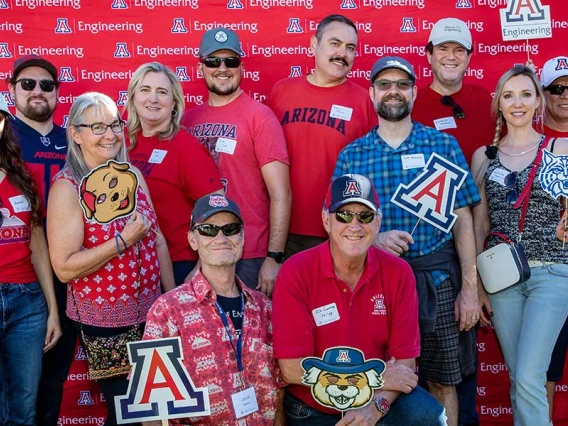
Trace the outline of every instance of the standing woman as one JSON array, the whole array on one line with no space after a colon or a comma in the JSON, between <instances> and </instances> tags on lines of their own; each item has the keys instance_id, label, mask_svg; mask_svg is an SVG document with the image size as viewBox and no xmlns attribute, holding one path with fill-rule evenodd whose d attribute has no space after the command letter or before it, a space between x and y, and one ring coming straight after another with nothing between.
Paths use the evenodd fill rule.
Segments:
<instances>
[{"instance_id":1,"label":"standing woman","mask_svg":"<svg viewBox=\"0 0 568 426\"><path fill-rule=\"evenodd\" d=\"M0 425L35 425L35 408L42 363L42 354L54 346L61 335L61 330L53 286L53 280L46 242L42 226L42 208L36 185L22 157L20 149L15 142L8 118L10 114L4 98L0 96L0 405Z\"/></svg>"},{"instance_id":2,"label":"standing woman","mask_svg":"<svg viewBox=\"0 0 568 426\"><path fill-rule=\"evenodd\" d=\"M132 187L123 186L123 175L113 170L104 173L96 189L82 184L82 179L95 169L111 160L126 162L126 153L123 130L124 126L114 101L104 94L91 92L78 96L70 109L67 129L68 153L64 168L55 176L49 199L47 225L50 255L55 272L62 282L68 283L66 314L73 320L86 352L91 376L97 360L102 359L107 352L104 347L94 348L88 342L105 338L113 338L133 331L142 331L148 310L161 293L160 283L166 291L174 287L173 274L165 241L161 238L156 216L143 177L136 168L132 168L138 179L135 208L131 215L101 221L98 217L110 207L114 211L134 203L124 197ZM117 375L96 380L107 400L108 414L105 425L116 425L114 396L127 394L127 370ZM111 349L124 349L125 342ZM87 183L95 175L91 174Z\"/></svg>"},{"instance_id":3,"label":"standing woman","mask_svg":"<svg viewBox=\"0 0 568 426\"><path fill-rule=\"evenodd\" d=\"M533 128L533 118L544 111L544 97L536 76L529 67L517 66L506 72L498 82L492 108L497 123L495 139L491 145L477 149L472 160L472 171L478 185L482 201L474 210L474 221L478 253L483 250L483 242L489 232L500 232L513 241L520 241L531 267L531 276L529 280L488 296L490 305L484 303L493 313L492 320L508 369L511 383L510 394L515 426L549 425L549 413L545 388L546 374L555 342L568 313L568 250L563 250L563 222L559 221L561 204L542 189L539 178L543 166L541 161L530 191L528 207L521 237L519 231L522 209L514 206L519 198L526 200L522 195L533 164L538 164L539 150L545 148L557 155L568 155L568 139L547 140ZM506 137L500 138L503 124L507 130Z\"/></svg>"},{"instance_id":4,"label":"standing woman","mask_svg":"<svg viewBox=\"0 0 568 426\"><path fill-rule=\"evenodd\" d=\"M173 264L176 285L181 284L196 264L197 254L188 244L187 237L190 227L190 217L196 200L212 192L222 193L223 189L217 168L207 149L200 144L196 139L179 126L184 110L184 98L181 86L175 74L167 67L157 62L152 62L140 66L135 72L128 86L128 134L130 142L129 160L139 168L147 180L149 189L155 205L158 218L166 239Z\"/></svg>"}]
</instances>

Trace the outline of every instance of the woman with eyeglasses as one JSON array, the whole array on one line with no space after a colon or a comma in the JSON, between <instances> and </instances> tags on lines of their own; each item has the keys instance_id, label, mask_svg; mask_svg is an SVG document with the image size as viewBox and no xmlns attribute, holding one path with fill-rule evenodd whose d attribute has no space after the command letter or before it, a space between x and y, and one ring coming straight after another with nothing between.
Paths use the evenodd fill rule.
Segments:
<instances>
[{"instance_id":1,"label":"woman with eyeglasses","mask_svg":"<svg viewBox=\"0 0 568 426\"><path fill-rule=\"evenodd\" d=\"M0 405L0 424L5 425L35 424L35 407L41 373L42 355L56 344L61 334L59 318L53 285L53 279L47 246L42 226L42 208L37 185L22 157L20 149L16 143L8 117L10 113L4 98L0 96Z\"/></svg>"},{"instance_id":2,"label":"woman with eyeglasses","mask_svg":"<svg viewBox=\"0 0 568 426\"><path fill-rule=\"evenodd\" d=\"M126 341L139 340L142 332L148 310L161 293L160 284L166 291L174 287L172 267L165 241L161 236L156 215L142 174L134 167L126 168L126 150L124 140L124 124L114 101L104 94L92 92L77 97L70 110L67 129L68 153L64 168L55 176L50 195L47 219L47 229L50 253L53 269L62 282L68 283L66 314L74 323L87 356L90 378L95 377L107 401L108 413L105 425L117 425L114 396L126 394L128 367L122 369L112 362L108 368L101 368L99 363L109 351L124 349ZM125 336L121 343L109 348L101 344L104 339L119 340L119 336ZM101 346L95 348L89 342L99 342Z\"/></svg>"},{"instance_id":3,"label":"woman with eyeglasses","mask_svg":"<svg viewBox=\"0 0 568 426\"><path fill-rule=\"evenodd\" d=\"M157 62L152 62L140 66L135 72L128 86L128 100L126 108L128 112L129 157L131 162L139 168L147 180L150 192L155 203L157 215L166 239L173 265L176 285L182 284L188 274L196 265L198 256L196 252L189 247L187 239L193 207L197 199L214 192L223 193L223 189L217 168L208 151L180 125L184 110L185 101L181 86L175 74L167 67Z\"/></svg>"},{"instance_id":4,"label":"woman with eyeglasses","mask_svg":"<svg viewBox=\"0 0 568 426\"><path fill-rule=\"evenodd\" d=\"M555 341L568 314L568 250L563 250L564 222L560 220L561 202L549 195L541 186L540 177L543 167L541 150L545 148L557 155L568 155L568 139L548 140L533 127L533 119L544 111L544 99L541 87L531 69L524 66L517 66L506 72L498 82L491 108L497 123L493 143L477 150L473 156L472 171L478 185L482 201L474 210L474 220L478 253L483 251L484 241L489 232L499 232L523 247L531 268L531 277L526 281L489 295L489 312L508 368L511 385L510 394L515 426L549 425L549 412L545 389L546 375ZM523 204L529 201L521 233L519 229L523 214ZM532 185L526 188L533 167L536 173ZM489 246L502 242L489 238ZM507 131L506 136L500 137L504 126ZM488 317L482 314L482 320L488 324ZM487 295L483 294L481 299L486 301Z\"/></svg>"}]
</instances>

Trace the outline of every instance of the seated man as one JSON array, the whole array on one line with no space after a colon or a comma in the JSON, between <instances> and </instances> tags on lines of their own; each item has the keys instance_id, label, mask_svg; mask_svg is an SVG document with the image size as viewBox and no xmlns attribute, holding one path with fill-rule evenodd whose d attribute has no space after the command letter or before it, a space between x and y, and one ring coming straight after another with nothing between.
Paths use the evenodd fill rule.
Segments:
<instances>
[{"instance_id":1,"label":"seated man","mask_svg":"<svg viewBox=\"0 0 568 426\"><path fill-rule=\"evenodd\" d=\"M235 265L242 255L244 236L243 221L237 204L222 195L210 194L197 200L191 218L191 231L188 235L190 246L198 252L201 263L200 269L189 281L160 297L155 303L148 314L144 339L153 339L180 336L184 355L183 362L195 385L209 388L211 416L192 418L190 424L218 426L243 424L272 426L275 422L280 381L278 369L272 354L271 302L265 295L246 286L235 274ZM237 420L231 396L252 389L259 409ZM161 425L159 421L151 424Z\"/></svg>"},{"instance_id":2,"label":"seated man","mask_svg":"<svg viewBox=\"0 0 568 426\"><path fill-rule=\"evenodd\" d=\"M377 194L370 180L360 175L352 174L338 177L330 186L322 214L323 224L329 236L329 241L293 256L284 263L276 282L274 296L274 353L279 362L284 380L289 384L284 399L284 410L287 426L306 425L396 425L415 426L446 425L445 411L433 397L417 385L417 377L414 373L415 359L420 353L417 298L413 273L407 262L371 246L382 222ZM310 388L302 385L301 359L310 356L321 357L327 349L338 346L351 347L363 352L365 359L378 358L388 362L383 374L384 386L374 392L373 400L369 405L346 412L344 416L317 403L312 396ZM325 318L319 317L316 308L326 307Z\"/></svg>"}]
</instances>

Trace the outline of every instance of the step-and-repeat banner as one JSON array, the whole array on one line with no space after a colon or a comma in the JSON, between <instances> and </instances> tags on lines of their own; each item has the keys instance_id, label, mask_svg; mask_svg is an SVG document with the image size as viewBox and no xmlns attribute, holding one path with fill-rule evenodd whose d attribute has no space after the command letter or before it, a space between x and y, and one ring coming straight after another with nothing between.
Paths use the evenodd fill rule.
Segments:
<instances>
[{"instance_id":1,"label":"step-and-repeat banner","mask_svg":"<svg viewBox=\"0 0 568 426\"><path fill-rule=\"evenodd\" d=\"M504 42L501 37L499 10L507 6L507 0L0 0L0 93L10 101L4 80L11 75L13 60L27 54L39 54L51 60L60 70L61 87L55 121L65 126L67 112L75 97L86 91L93 90L106 93L124 106L128 81L139 64L158 60L174 69L182 83L188 109L207 100L205 86L197 70L199 40L204 31L217 27L231 28L241 36L245 70L242 86L255 100L264 101L274 83L280 79L310 73L315 64L308 46L310 37L323 17L332 13L342 13L354 21L359 31L357 56L350 78L366 88L372 64L384 55L401 55L416 67L419 87L429 84L432 76L424 52L430 30L437 20L446 17L456 17L465 21L472 32L475 50L465 80L493 91L498 77L513 64L524 63L530 56L539 72L545 61L554 56L568 54L568 3L564 0L542 0L542 4L550 6L553 38ZM492 328L480 328L478 406L484 425L512 424L511 408L508 399L508 375ZM75 361L69 373L60 420L61 425L79 424L102 425L104 421L104 398L94 383L88 382L83 351L78 346ZM568 425L568 372L558 385L555 409L555 425ZM521 7L535 7L534 0L520 0Z\"/></svg>"}]
</instances>

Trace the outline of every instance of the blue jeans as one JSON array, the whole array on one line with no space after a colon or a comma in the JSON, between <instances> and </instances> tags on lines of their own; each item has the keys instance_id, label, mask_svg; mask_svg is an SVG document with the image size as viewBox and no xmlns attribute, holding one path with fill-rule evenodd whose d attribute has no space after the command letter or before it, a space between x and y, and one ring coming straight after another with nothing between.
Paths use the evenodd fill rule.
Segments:
<instances>
[{"instance_id":1,"label":"blue jeans","mask_svg":"<svg viewBox=\"0 0 568 426\"><path fill-rule=\"evenodd\" d=\"M528 281L508 288L498 293L489 296L494 314L492 321L508 368L511 385L510 394L515 426L549 425L549 410L545 391L546 374L556 340L568 314L568 264L554 264L531 269L531 277Z\"/></svg>"},{"instance_id":2,"label":"blue jeans","mask_svg":"<svg viewBox=\"0 0 568 426\"><path fill-rule=\"evenodd\" d=\"M446 426L446 420L445 411L435 398L418 385L410 394L400 394L398 398L391 404L390 411L376 424L382 426ZM341 419L341 415L334 415L321 412L305 404L293 396L286 392L284 400L284 409L287 426L334 426Z\"/></svg>"},{"instance_id":3,"label":"blue jeans","mask_svg":"<svg viewBox=\"0 0 568 426\"><path fill-rule=\"evenodd\" d=\"M9 426L22 425L35 425L35 407L41 371L43 350L47 324L47 307L39 282L34 282L27 284L0 284L0 412L0 424Z\"/></svg>"}]
</instances>

